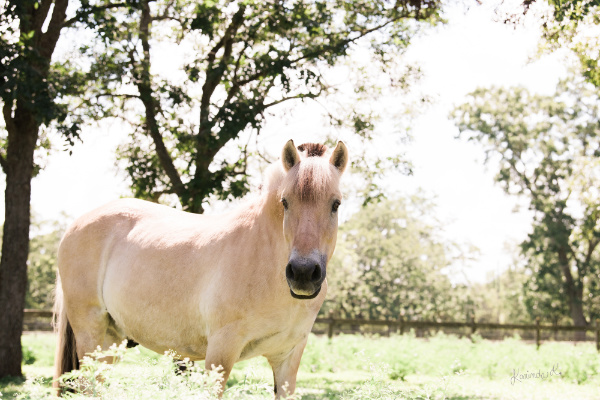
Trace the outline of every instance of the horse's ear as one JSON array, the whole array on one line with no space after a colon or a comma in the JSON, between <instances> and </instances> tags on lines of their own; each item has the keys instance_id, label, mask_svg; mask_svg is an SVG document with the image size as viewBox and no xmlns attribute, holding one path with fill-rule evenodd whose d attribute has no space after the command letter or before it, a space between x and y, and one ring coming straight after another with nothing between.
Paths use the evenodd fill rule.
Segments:
<instances>
[{"instance_id":1,"label":"horse's ear","mask_svg":"<svg viewBox=\"0 0 600 400\"><path fill-rule=\"evenodd\" d=\"M347 148L343 142L339 141L330 158L330 163L336 167L342 174L347 166L348 160L348 152Z\"/></svg>"},{"instance_id":2,"label":"horse's ear","mask_svg":"<svg viewBox=\"0 0 600 400\"><path fill-rule=\"evenodd\" d=\"M300 162L300 156L294 144L293 140L290 139L285 145L282 152L282 160L283 166L286 172L290 170L293 167Z\"/></svg>"}]
</instances>

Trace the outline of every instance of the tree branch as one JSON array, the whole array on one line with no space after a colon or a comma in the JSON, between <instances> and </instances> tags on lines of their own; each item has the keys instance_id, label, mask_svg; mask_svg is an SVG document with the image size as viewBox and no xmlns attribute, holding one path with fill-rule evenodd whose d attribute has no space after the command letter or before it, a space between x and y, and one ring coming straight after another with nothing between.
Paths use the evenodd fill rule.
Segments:
<instances>
[{"instance_id":1,"label":"tree branch","mask_svg":"<svg viewBox=\"0 0 600 400\"><path fill-rule=\"evenodd\" d=\"M200 124L197 144L196 149L196 171L195 176L198 177L207 170L212 159L206 155L208 148L209 138L212 125L209 120L210 116L210 100L224 73L232 51L233 39L243 22L243 17L246 7L241 5L238 10L234 15L230 24L227 28L223 36L210 52L207 59L208 62L205 82L202 88L202 94L200 108ZM217 68L213 67L217 52L224 47L224 52Z\"/></svg>"},{"instance_id":2,"label":"tree branch","mask_svg":"<svg viewBox=\"0 0 600 400\"><path fill-rule=\"evenodd\" d=\"M7 163L4 155L0 154L0 166L2 170L6 175L7 173Z\"/></svg>"},{"instance_id":3,"label":"tree branch","mask_svg":"<svg viewBox=\"0 0 600 400\"><path fill-rule=\"evenodd\" d=\"M45 59L50 60L53 53L66 17L66 11L68 4L68 0L55 0L52 16L46 32L40 37L39 46L39 52Z\"/></svg>"},{"instance_id":4,"label":"tree branch","mask_svg":"<svg viewBox=\"0 0 600 400\"><path fill-rule=\"evenodd\" d=\"M224 104L227 104L228 102L239 89L241 87L260 78L265 76L267 71L263 70L257 72L245 79L238 81L234 81L232 86L229 91L227 99ZM383 28L392 23L405 17L403 16L386 22L370 29L364 31L354 38L342 41L336 45L331 45L327 48L333 48L343 46L352 43L369 34ZM295 59L290 60L290 67L300 61L305 59L314 57L324 53L326 48L323 48L319 51L315 51L304 55ZM248 48L248 44L245 42L245 46L236 62L236 66L234 71L236 75L243 52ZM218 51L222 45L223 38L213 49L211 53ZM268 105L275 105L281 102L298 97L297 96ZM310 96L306 95L305 97L309 97L313 98L317 96ZM209 63L211 60L210 53L209 55Z\"/></svg>"},{"instance_id":5,"label":"tree branch","mask_svg":"<svg viewBox=\"0 0 600 400\"><path fill-rule=\"evenodd\" d=\"M172 8L174 1L175 0L169 0L168 2L164 4L164 8L162 14L150 17L151 22L155 21L166 20L173 20L178 22L183 25L183 20L176 18L172 16L168 15L168 11Z\"/></svg>"},{"instance_id":6,"label":"tree branch","mask_svg":"<svg viewBox=\"0 0 600 400\"><path fill-rule=\"evenodd\" d=\"M170 20L174 21L178 22L178 23L183 25L184 21L184 20L181 19L176 17L165 15L161 16L156 16L151 18L151 22L158 21Z\"/></svg>"},{"instance_id":7,"label":"tree branch","mask_svg":"<svg viewBox=\"0 0 600 400\"><path fill-rule=\"evenodd\" d=\"M584 261L586 266L589 265L593 253L600 242L600 240L590 240L589 243L588 251L586 255L585 261Z\"/></svg>"},{"instance_id":8,"label":"tree branch","mask_svg":"<svg viewBox=\"0 0 600 400\"><path fill-rule=\"evenodd\" d=\"M207 59L207 74L205 82L202 88L200 128L204 123L208 122L209 112L210 100L225 71L228 60L230 58L233 44L233 38L237 32L243 21L243 17L245 10L245 6L241 6L234 15L231 22L223 36L210 52ZM213 67L217 52L224 46L224 53L219 63L218 67L214 68Z\"/></svg>"},{"instance_id":9,"label":"tree branch","mask_svg":"<svg viewBox=\"0 0 600 400\"><path fill-rule=\"evenodd\" d=\"M87 16L90 14L95 13L99 11L107 10L117 8L126 7L128 3L122 2L124 3L118 3L108 4L100 6L93 6L88 9L83 9L78 10L74 17L70 19L63 22L62 27L70 27L77 22L81 22L82 18Z\"/></svg>"},{"instance_id":10,"label":"tree branch","mask_svg":"<svg viewBox=\"0 0 600 400\"><path fill-rule=\"evenodd\" d=\"M156 203L158 203L161 196L162 196L165 194L176 194L174 190L170 189L167 189L165 190L153 192L151 193L152 201Z\"/></svg>"},{"instance_id":11,"label":"tree branch","mask_svg":"<svg viewBox=\"0 0 600 400\"><path fill-rule=\"evenodd\" d=\"M140 20L140 31L139 36L141 41L144 54L144 58L141 62L142 69L141 76L137 82L138 90L141 92L139 97L144 105L146 118L146 128L155 145L155 149L162 167L171 182L174 192L180 195L184 188L181 178L165 145L156 120L156 102L152 94L150 71L150 56L149 33L149 26L151 21L150 12L148 1L142 1L142 14ZM132 55L130 55L132 64L136 63Z\"/></svg>"},{"instance_id":12,"label":"tree branch","mask_svg":"<svg viewBox=\"0 0 600 400\"><path fill-rule=\"evenodd\" d=\"M304 59L311 58L318 56L324 53L326 49L336 48L348 45L348 44L353 43L373 32L377 31L393 23L406 17L407 16L402 16L390 20L384 23L363 31L357 36L353 38L343 40L336 44L325 47L320 50L311 52L290 61L292 65L293 64Z\"/></svg>"},{"instance_id":13,"label":"tree branch","mask_svg":"<svg viewBox=\"0 0 600 400\"><path fill-rule=\"evenodd\" d=\"M11 133L15 132L16 128L12 115L12 112L13 102L7 99L4 103L3 108L3 116L6 126L7 132Z\"/></svg>"},{"instance_id":14,"label":"tree branch","mask_svg":"<svg viewBox=\"0 0 600 400\"><path fill-rule=\"evenodd\" d=\"M33 14L32 23L32 28L37 36L40 37L42 33L42 27L48 15L49 10L54 0L42 0L39 4L38 10L34 9L32 13Z\"/></svg>"},{"instance_id":15,"label":"tree branch","mask_svg":"<svg viewBox=\"0 0 600 400\"><path fill-rule=\"evenodd\" d=\"M140 95L130 94L107 93L99 93L101 94L97 94L96 97L119 97L135 99L140 99Z\"/></svg>"},{"instance_id":16,"label":"tree branch","mask_svg":"<svg viewBox=\"0 0 600 400\"><path fill-rule=\"evenodd\" d=\"M264 110L268 108L279 104L290 100L307 98L312 99L316 98L320 96L322 92L322 88L321 90L320 88L319 93L315 94L311 93L302 93L294 96L284 97L280 99L267 104L264 104L262 108Z\"/></svg>"},{"instance_id":17,"label":"tree branch","mask_svg":"<svg viewBox=\"0 0 600 400\"><path fill-rule=\"evenodd\" d=\"M15 128L14 122L12 116L12 102L6 100L3 105L3 116L6 126L7 131L10 133L12 130L14 133L16 126ZM0 166L3 172L7 174L8 165L6 159L4 155L0 154Z\"/></svg>"}]
</instances>

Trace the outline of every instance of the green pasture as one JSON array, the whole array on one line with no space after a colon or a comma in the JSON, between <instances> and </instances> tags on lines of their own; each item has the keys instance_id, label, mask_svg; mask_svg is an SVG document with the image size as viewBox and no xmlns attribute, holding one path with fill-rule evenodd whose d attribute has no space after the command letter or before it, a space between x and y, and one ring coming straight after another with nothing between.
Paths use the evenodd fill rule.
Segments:
<instances>
[{"instance_id":1,"label":"green pasture","mask_svg":"<svg viewBox=\"0 0 600 400\"><path fill-rule=\"evenodd\" d=\"M349 335L336 336L331 342L325 337L310 336L298 376L296 399L547 399L600 399L600 357L592 343L545 342L539 350L517 338L496 342L482 340L476 335L473 340L440 334L426 339L419 339L410 334L388 337L369 337ZM93 389L95 397L105 399L212 399L211 392L218 376L207 374L198 367L183 375L175 374L171 358L139 347L127 350L119 349L113 350L122 360L113 367L108 367L98 362L91 362L82 375L94 382ZM54 336L50 334L28 334L23 336L25 381L17 379L0 381L1 399L46 399L51 397L50 392L54 346ZM224 399L272 399L272 372L264 359L258 358L237 364L228 382ZM105 379L102 383L94 381L100 371ZM69 394L70 398L83 398L82 394Z\"/></svg>"}]
</instances>

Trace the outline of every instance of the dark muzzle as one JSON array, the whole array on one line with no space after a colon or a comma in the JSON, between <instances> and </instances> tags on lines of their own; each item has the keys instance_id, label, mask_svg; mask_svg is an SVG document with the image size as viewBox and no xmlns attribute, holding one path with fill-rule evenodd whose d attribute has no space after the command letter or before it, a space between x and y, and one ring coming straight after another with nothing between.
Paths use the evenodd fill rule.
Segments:
<instances>
[{"instance_id":1,"label":"dark muzzle","mask_svg":"<svg viewBox=\"0 0 600 400\"><path fill-rule=\"evenodd\" d=\"M290 258L286 270L286 276L292 297L300 299L310 299L314 298L319 294L321 287L326 275L326 258L320 255L314 253L307 257L299 256L294 252Z\"/></svg>"}]
</instances>

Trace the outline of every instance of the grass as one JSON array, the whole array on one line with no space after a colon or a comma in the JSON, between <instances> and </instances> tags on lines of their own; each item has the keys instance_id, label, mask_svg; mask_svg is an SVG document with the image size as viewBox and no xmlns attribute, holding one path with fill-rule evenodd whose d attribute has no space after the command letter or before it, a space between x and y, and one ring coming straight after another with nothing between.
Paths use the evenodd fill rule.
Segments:
<instances>
[{"instance_id":1,"label":"grass","mask_svg":"<svg viewBox=\"0 0 600 400\"><path fill-rule=\"evenodd\" d=\"M389 338L346 335L337 336L331 341L324 337L311 336L303 357L298 376L296 398L304 400L315 399L594 399L600 399L600 358L593 344L583 343L575 345L562 342L546 342L537 351L534 345L525 343L516 338L498 342L485 341L476 336L471 340L441 334L427 339L420 339L408 334ZM114 348L113 355L122 359L113 369L91 359L86 370L81 373L104 400L115 399L209 399L219 375L208 375L198 367L183 375L175 375L172 359L140 347L135 349ZM23 335L25 380L7 379L0 381L2 399L38 400L50 398L54 337L50 334ZM263 357L237 363L227 384L225 399L272 399L272 372ZM100 371L105 379L102 383L95 378ZM84 398L79 394L71 394L71 398Z\"/></svg>"}]
</instances>

